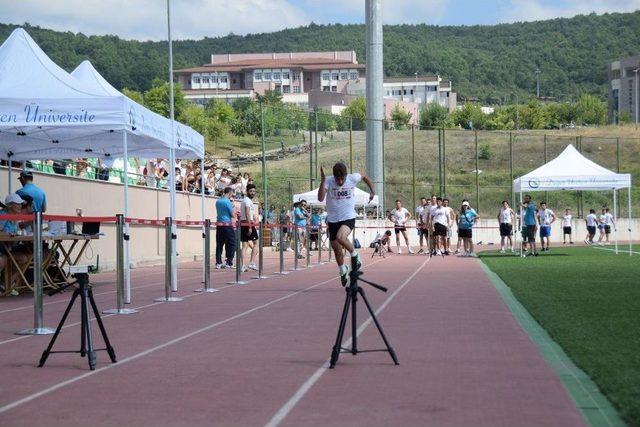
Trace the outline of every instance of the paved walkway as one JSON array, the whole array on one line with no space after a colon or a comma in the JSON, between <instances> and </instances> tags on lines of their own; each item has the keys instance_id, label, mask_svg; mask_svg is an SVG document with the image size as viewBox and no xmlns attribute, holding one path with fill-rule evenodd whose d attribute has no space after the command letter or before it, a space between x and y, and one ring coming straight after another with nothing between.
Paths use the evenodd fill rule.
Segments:
<instances>
[{"instance_id":1,"label":"paved walkway","mask_svg":"<svg viewBox=\"0 0 640 427\"><path fill-rule=\"evenodd\" d=\"M49 337L32 337L15 340L12 332L31 323L29 300L0 300L0 425L5 426L213 426L425 426L584 426L583 419L559 380L514 318L476 259L395 256L367 260L366 277L389 287L388 294L365 288L399 357L400 366L394 366L386 353L343 354L334 370L326 369L345 293L336 280L336 266L330 264L240 286L222 285L233 273L214 271L214 285L223 289L215 294L193 294L202 277L195 264L181 266L180 294L188 298L180 304L154 304L151 299L162 294L162 271L150 268L135 270L133 304L142 310L134 316L110 316L104 320L120 361L109 365L105 352L99 355L98 370L90 372L79 355L53 354L43 369L34 367ZM379 348L382 342L361 307L359 348ZM69 293L46 299L47 324L51 326L63 311ZM113 306L112 282L106 274L95 288L100 309ZM58 349L78 347L79 326L69 326L60 337ZM270 258L270 272L278 263Z\"/></svg>"}]
</instances>

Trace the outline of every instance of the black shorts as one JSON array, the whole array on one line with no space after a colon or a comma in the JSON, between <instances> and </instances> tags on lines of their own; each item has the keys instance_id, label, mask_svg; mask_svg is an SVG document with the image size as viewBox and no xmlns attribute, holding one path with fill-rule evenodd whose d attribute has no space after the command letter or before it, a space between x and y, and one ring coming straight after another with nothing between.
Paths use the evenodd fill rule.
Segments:
<instances>
[{"instance_id":1,"label":"black shorts","mask_svg":"<svg viewBox=\"0 0 640 427\"><path fill-rule=\"evenodd\" d=\"M472 229L463 229L459 228L458 231L458 237L461 238L472 238Z\"/></svg>"},{"instance_id":2,"label":"black shorts","mask_svg":"<svg viewBox=\"0 0 640 427\"><path fill-rule=\"evenodd\" d=\"M329 237L330 241L336 240L338 231L343 225L347 226L352 231L355 227L355 218L351 219L337 222L328 222Z\"/></svg>"},{"instance_id":3,"label":"black shorts","mask_svg":"<svg viewBox=\"0 0 640 427\"><path fill-rule=\"evenodd\" d=\"M423 236L424 237L428 238L429 233L427 228L418 228L418 236L421 237Z\"/></svg>"},{"instance_id":4,"label":"black shorts","mask_svg":"<svg viewBox=\"0 0 640 427\"><path fill-rule=\"evenodd\" d=\"M435 223L434 226L434 230L433 235L436 236L441 236L445 237L447 234L447 226L444 225L439 223Z\"/></svg>"},{"instance_id":5,"label":"black shorts","mask_svg":"<svg viewBox=\"0 0 640 427\"><path fill-rule=\"evenodd\" d=\"M564 235L568 235L572 234L572 227L568 226L564 226L566 227L563 227L563 233Z\"/></svg>"},{"instance_id":6,"label":"black shorts","mask_svg":"<svg viewBox=\"0 0 640 427\"><path fill-rule=\"evenodd\" d=\"M258 240L258 234L256 228L252 226L241 226L241 236L240 238L241 242L245 242L254 241Z\"/></svg>"},{"instance_id":7,"label":"black shorts","mask_svg":"<svg viewBox=\"0 0 640 427\"><path fill-rule=\"evenodd\" d=\"M510 223L501 223L500 226L500 236L503 237L508 237L512 235L512 224Z\"/></svg>"},{"instance_id":8,"label":"black shorts","mask_svg":"<svg viewBox=\"0 0 640 427\"><path fill-rule=\"evenodd\" d=\"M394 230L396 235L397 234L403 231L406 231L406 227L404 225L402 226L398 225L394 225Z\"/></svg>"},{"instance_id":9,"label":"black shorts","mask_svg":"<svg viewBox=\"0 0 640 427\"><path fill-rule=\"evenodd\" d=\"M587 226L587 230L589 235L592 236L596 234L596 226Z\"/></svg>"},{"instance_id":10,"label":"black shorts","mask_svg":"<svg viewBox=\"0 0 640 427\"><path fill-rule=\"evenodd\" d=\"M282 227L282 233L284 234L288 234L288 227Z\"/></svg>"},{"instance_id":11,"label":"black shorts","mask_svg":"<svg viewBox=\"0 0 640 427\"><path fill-rule=\"evenodd\" d=\"M312 230L311 232L310 230L309 237L311 242L317 242L318 240L318 231L316 230Z\"/></svg>"},{"instance_id":12,"label":"black shorts","mask_svg":"<svg viewBox=\"0 0 640 427\"><path fill-rule=\"evenodd\" d=\"M536 239L536 225L526 225L526 237L528 242L531 243L535 243Z\"/></svg>"},{"instance_id":13,"label":"black shorts","mask_svg":"<svg viewBox=\"0 0 640 427\"><path fill-rule=\"evenodd\" d=\"M611 226L609 225L605 225L605 232L606 234L610 234L611 232Z\"/></svg>"}]
</instances>

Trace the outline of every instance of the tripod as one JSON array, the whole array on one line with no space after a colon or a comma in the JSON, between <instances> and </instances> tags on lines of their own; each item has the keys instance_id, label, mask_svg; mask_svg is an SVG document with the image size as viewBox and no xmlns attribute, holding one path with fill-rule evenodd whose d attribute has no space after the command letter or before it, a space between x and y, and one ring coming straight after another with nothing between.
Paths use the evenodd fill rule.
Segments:
<instances>
[{"instance_id":1,"label":"tripod","mask_svg":"<svg viewBox=\"0 0 640 427\"><path fill-rule=\"evenodd\" d=\"M336 341L333 347L330 360L330 369L334 368L341 353L350 353L354 355L364 352L370 352L385 351L389 353L395 365L399 365L395 352L389 343L375 314L365 295L364 291L358 284L359 280L383 292L387 292L387 288L361 278L362 272L356 268L355 261L352 257L352 270L350 274L350 284L345 288L346 294L345 302L337 335ZM386 348L382 349L364 350L358 350L357 343L357 308L358 294L362 298L372 318L374 323L384 342ZM351 349L342 348L342 343L350 307L351 311L352 343Z\"/></svg>"},{"instance_id":2,"label":"tripod","mask_svg":"<svg viewBox=\"0 0 640 427\"><path fill-rule=\"evenodd\" d=\"M55 332L47 348L42 355L38 367L43 367L49 355L53 353L80 353L81 357L87 356L90 369L95 371L96 363L96 351L107 351L112 362L116 364L116 356L113 348L110 343L105 329L93 296L92 289L89 284L89 277L87 273L78 273L73 275L76 278L78 286L75 290ZM56 351L51 350L78 296L80 297L81 305L81 341L80 350ZM104 340L106 348L102 349L94 349L90 322L89 317L89 304L90 304Z\"/></svg>"}]
</instances>

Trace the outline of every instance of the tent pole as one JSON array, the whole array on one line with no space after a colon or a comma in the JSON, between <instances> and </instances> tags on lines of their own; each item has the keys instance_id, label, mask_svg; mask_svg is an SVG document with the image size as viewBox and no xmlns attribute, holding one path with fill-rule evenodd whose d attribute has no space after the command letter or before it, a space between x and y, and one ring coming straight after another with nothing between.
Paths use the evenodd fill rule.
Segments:
<instances>
[{"instance_id":1,"label":"tent pole","mask_svg":"<svg viewBox=\"0 0 640 427\"><path fill-rule=\"evenodd\" d=\"M124 171L124 207L125 227L124 232L127 237L129 234L129 224L126 220L129 216L129 204L128 171L129 164L128 151L127 131L126 128L123 132L123 149ZM125 275L125 289L124 296L125 304L131 304L130 261L130 239L125 239L124 253L125 257L124 269Z\"/></svg>"},{"instance_id":2,"label":"tent pole","mask_svg":"<svg viewBox=\"0 0 640 427\"><path fill-rule=\"evenodd\" d=\"M204 222L206 217L205 208L205 180L204 175L205 159L204 154L201 160L201 217L203 224L203 237L205 233ZM206 269L204 268L206 264L205 255L206 257L205 248L205 242L203 238L203 287L206 280L205 273L206 275ZM174 171L175 169L175 165L173 165Z\"/></svg>"},{"instance_id":3,"label":"tent pole","mask_svg":"<svg viewBox=\"0 0 640 427\"><path fill-rule=\"evenodd\" d=\"M8 194L11 194L12 192L12 167L11 156L12 155L8 154L7 158L7 162L8 170L7 168L8 174Z\"/></svg>"},{"instance_id":4,"label":"tent pole","mask_svg":"<svg viewBox=\"0 0 640 427\"><path fill-rule=\"evenodd\" d=\"M522 198L522 191L520 191L519 194L520 217L519 221L520 229L520 233L522 233L523 223L523 219ZM526 238L521 235L522 239L521 241L520 248L520 256L523 257L523 251L524 239Z\"/></svg>"},{"instance_id":5,"label":"tent pole","mask_svg":"<svg viewBox=\"0 0 640 427\"><path fill-rule=\"evenodd\" d=\"M633 255L632 254L632 232L631 221L632 217L631 210L631 187L629 184L628 191L628 220L629 242L629 256Z\"/></svg>"},{"instance_id":6,"label":"tent pole","mask_svg":"<svg viewBox=\"0 0 640 427\"><path fill-rule=\"evenodd\" d=\"M169 90L171 133L170 160L171 168L175 168L175 137L174 122L175 118L174 107L174 92L173 69L173 60L171 30L171 9L170 0L167 0L167 20L169 67ZM173 220L172 223L173 231L172 229L171 256L171 291L177 292L177 260L176 241L175 236L177 236L176 219L176 208L175 173L169 173L170 197L170 215Z\"/></svg>"},{"instance_id":7,"label":"tent pole","mask_svg":"<svg viewBox=\"0 0 640 427\"><path fill-rule=\"evenodd\" d=\"M617 212L617 191L614 187L613 192L614 214L614 231L615 249L615 253L618 254L618 247L617 226L618 217Z\"/></svg>"}]
</instances>

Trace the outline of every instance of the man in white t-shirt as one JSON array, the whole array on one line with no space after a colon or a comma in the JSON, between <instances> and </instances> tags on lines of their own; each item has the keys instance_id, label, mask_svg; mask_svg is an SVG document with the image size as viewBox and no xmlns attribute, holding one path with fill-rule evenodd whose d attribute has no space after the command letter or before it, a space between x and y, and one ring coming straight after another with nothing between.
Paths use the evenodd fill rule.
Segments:
<instances>
[{"instance_id":1,"label":"man in white t-shirt","mask_svg":"<svg viewBox=\"0 0 640 427\"><path fill-rule=\"evenodd\" d=\"M590 209L590 213L586 216L585 220L587 231L587 236L584 242L587 244L594 244L593 239L595 235L598 222L598 219L595 213L595 209Z\"/></svg>"},{"instance_id":2,"label":"man in white t-shirt","mask_svg":"<svg viewBox=\"0 0 640 427\"><path fill-rule=\"evenodd\" d=\"M431 226L430 231L434 237L435 243L435 255L444 255L447 233L450 223L450 216L449 209L443 206L443 199L437 196L436 203L436 207L431 210L430 222Z\"/></svg>"},{"instance_id":3,"label":"man in white t-shirt","mask_svg":"<svg viewBox=\"0 0 640 427\"><path fill-rule=\"evenodd\" d=\"M420 248L418 254L424 253L423 244L425 237L428 239L428 231L426 227L426 223L423 222L423 212L429 208L430 202L425 196L420 199L420 205L417 206L415 212L416 214L417 230L419 238L419 244Z\"/></svg>"},{"instance_id":4,"label":"man in white t-shirt","mask_svg":"<svg viewBox=\"0 0 640 427\"><path fill-rule=\"evenodd\" d=\"M359 270L361 266L360 257L349 238L349 234L355 227L355 189L358 182L362 180L366 183L370 191L370 202L375 194L372 181L365 175L358 173L348 174L346 164L339 162L333 166L333 176L326 177L323 168L320 168L321 178L320 186L318 190L318 201L323 202L326 197L327 223L330 242L334 252L342 285L346 286L348 277L349 268L344 261L343 249L347 250L351 257L351 267L353 271Z\"/></svg>"},{"instance_id":5,"label":"man in white t-shirt","mask_svg":"<svg viewBox=\"0 0 640 427\"><path fill-rule=\"evenodd\" d=\"M403 207L400 200L396 200L396 206L391 212L389 216L389 220L394 223L394 229L396 237L397 253L401 255L400 240L400 232L403 236L409 253L412 254L414 253L409 243L408 236L406 228L406 223L411 217L411 215L407 209Z\"/></svg>"},{"instance_id":6,"label":"man in white t-shirt","mask_svg":"<svg viewBox=\"0 0 640 427\"><path fill-rule=\"evenodd\" d=\"M240 208L241 232L241 241L242 245L241 256L239 260L241 267L241 271L246 271L249 269L257 271L258 269L255 263L255 257L258 249L255 243L258 239L258 234L255 224L259 222L257 209L253 202L256 192L256 186L250 183L247 187L246 195L242 200ZM249 263L245 265L244 261L250 250Z\"/></svg>"},{"instance_id":7,"label":"man in white t-shirt","mask_svg":"<svg viewBox=\"0 0 640 427\"><path fill-rule=\"evenodd\" d=\"M538 222L540 227L540 231L539 232L541 240L542 252L549 252L549 243L551 232L551 225L556 219L555 213L547 207L546 202L542 201L539 206L540 207L537 213Z\"/></svg>"},{"instance_id":8,"label":"man in white t-shirt","mask_svg":"<svg viewBox=\"0 0 640 427\"><path fill-rule=\"evenodd\" d=\"M512 253L514 252L513 239L512 241L513 229L513 224L515 217L515 213L511 207L508 201L504 200L502 203L498 216L500 236L501 236L501 248L500 253L505 253L505 242L508 241L508 245Z\"/></svg>"},{"instance_id":9,"label":"man in white t-shirt","mask_svg":"<svg viewBox=\"0 0 640 427\"><path fill-rule=\"evenodd\" d=\"M562 219L563 242L563 244L567 244L566 243L567 236L569 236L569 243L572 244L574 243L572 239L572 215L570 209L565 209L564 215Z\"/></svg>"},{"instance_id":10,"label":"man in white t-shirt","mask_svg":"<svg viewBox=\"0 0 640 427\"><path fill-rule=\"evenodd\" d=\"M604 244L603 239L609 244L609 236L611 232L611 228L614 224L613 215L610 213L608 208L603 208L599 220L599 227L601 231L598 243L600 245Z\"/></svg>"}]
</instances>

